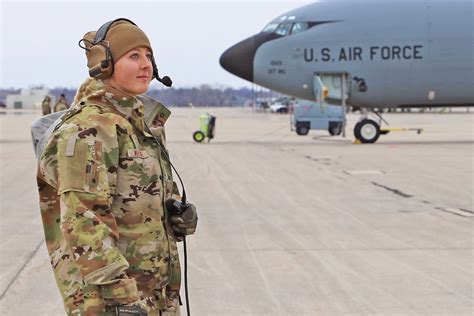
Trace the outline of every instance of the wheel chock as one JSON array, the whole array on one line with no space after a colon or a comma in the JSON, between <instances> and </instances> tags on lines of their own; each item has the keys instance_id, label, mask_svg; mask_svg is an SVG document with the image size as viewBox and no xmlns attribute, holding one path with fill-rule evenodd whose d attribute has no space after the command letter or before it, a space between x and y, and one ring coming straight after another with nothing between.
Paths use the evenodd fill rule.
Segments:
<instances>
[{"instance_id":1,"label":"wheel chock","mask_svg":"<svg viewBox=\"0 0 474 316\"><path fill-rule=\"evenodd\" d=\"M362 144L362 142L357 138L355 138L353 142L353 144Z\"/></svg>"}]
</instances>

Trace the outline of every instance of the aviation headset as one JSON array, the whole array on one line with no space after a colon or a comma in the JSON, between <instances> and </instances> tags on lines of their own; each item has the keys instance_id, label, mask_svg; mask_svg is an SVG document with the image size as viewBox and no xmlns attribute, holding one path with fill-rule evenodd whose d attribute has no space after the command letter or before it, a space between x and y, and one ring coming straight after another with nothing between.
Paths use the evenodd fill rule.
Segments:
<instances>
[{"instance_id":1,"label":"aviation headset","mask_svg":"<svg viewBox=\"0 0 474 316\"><path fill-rule=\"evenodd\" d=\"M120 21L124 21L136 26L136 24L130 20L125 18L119 18L114 20L107 22L100 27L91 42L90 38L93 32L88 32L78 43L79 47L85 49L88 59L89 75L96 79L104 79L108 78L113 74L114 68L114 62L109 43L106 39L107 34L111 26L115 23ZM187 207L185 190L183 182L179 174L172 163L166 151L158 139L154 136L149 127L145 124L145 126L148 131L153 137L155 141L177 175L182 187L183 195L179 206L174 208L176 214L183 210ZM153 54L151 59L153 70L153 77L166 86L170 87L172 83L171 79L167 76L160 78Z\"/></svg>"},{"instance_id":2,"label":"aviation headset","mask_svg":"<svg viewBox=\"0 0 474 316\"><path fill-rule=\"evenodd\" d=\"M110 48L110 44L106 39L107 34L111 26L115 23L120 21L124 21L136 26L136 24L130 20L125 18L119 18L114 20L107 22L101 26L95 34L94 39L91 38L92 32L87 33L78 43L79 47L85 49L88 59L89 74L91 78L100 79L105 79L110 77L114 71L114 60ZM167 75L160 79L154 56L151 59L153 70L153 77L166 86L170 87L172 85L172 81Z\"/></svg>"}]
</instances>

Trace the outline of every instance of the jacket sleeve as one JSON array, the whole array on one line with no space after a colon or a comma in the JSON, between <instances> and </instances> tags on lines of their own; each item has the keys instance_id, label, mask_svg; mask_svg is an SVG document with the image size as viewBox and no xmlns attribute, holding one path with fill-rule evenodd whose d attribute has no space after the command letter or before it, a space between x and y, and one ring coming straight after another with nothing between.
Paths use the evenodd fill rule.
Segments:
<instances>
[{"instance_id":1,"label":"jacket sleeve","mask_svg":"<svg viewBox=\"0 0 474 316\"><path fill-rule=\"evenodd\" d=\"M112 197L115 186L118 157L118 143L113 131L108 131L103 127L94 127L87 129L73 128L63 133L59 134L57 158L58 170L58 192L61 202L61 231L71 250L75 260L78 265L85 284L100 286L102 296L107 304L128 304L139 299L135 279L127 277L125 272L129 264L117 247L117 241L119 237L116 219L111 211Z\"/></svg>"}]
</instances>

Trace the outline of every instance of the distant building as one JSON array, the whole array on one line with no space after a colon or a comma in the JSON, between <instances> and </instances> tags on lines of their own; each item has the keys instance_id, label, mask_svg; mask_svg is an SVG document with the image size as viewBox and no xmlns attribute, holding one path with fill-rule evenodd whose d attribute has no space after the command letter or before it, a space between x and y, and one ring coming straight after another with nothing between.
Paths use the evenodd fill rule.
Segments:
<instances>
[{"instance_id":1,"label":"distant building","mask_svg":"<svg viewBox=\"0 0 474 316\"><path fill-rule=\"evenodd\" d=\"M41 108L42 101L44 100L44 97L50 93L49 89L43 88L32 88L30 89L22 89L19 94L8 94L6 97L6 107L12 109L32 109ZM52 100L51 104L54 104L54 100Z\"/></svg>"}]
</instances>

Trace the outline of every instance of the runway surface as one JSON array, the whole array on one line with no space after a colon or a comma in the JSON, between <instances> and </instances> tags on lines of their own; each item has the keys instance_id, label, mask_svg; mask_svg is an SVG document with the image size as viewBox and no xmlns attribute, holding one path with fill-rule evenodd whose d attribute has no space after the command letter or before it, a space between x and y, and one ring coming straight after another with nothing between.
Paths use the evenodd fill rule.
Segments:
<instances>
[{"instance_id":1,"label":"runway surface","mask_svg":"<svg viewBox=\"0 0 474 316\"><path fill-rule=\"evenodd\" d=\"M394 133L381 137L378 143L371 145L354 145L351 128L359 117L349 114L348 138L331 137L325 131L312 131L305 138L289 131L289 116L253 112L246 109L174 109L167 126L168 142L171 156L185 183L189 200L198 206L199 226L196 234L188 238L190 300L192 315L471 315L474 311L474 114L457 113L389 114L383 116L395 127L424 128L424 133ZM1 200L0 245L0 315L65 315L48 260L39 211L35 181L36 164L29 135L29 124L40 115L36 113L0 115ZM207 111L217 116L216 138L208 144L196 144L190 136L199 126L198 115Z\"/></svg>"}]
</instances>

